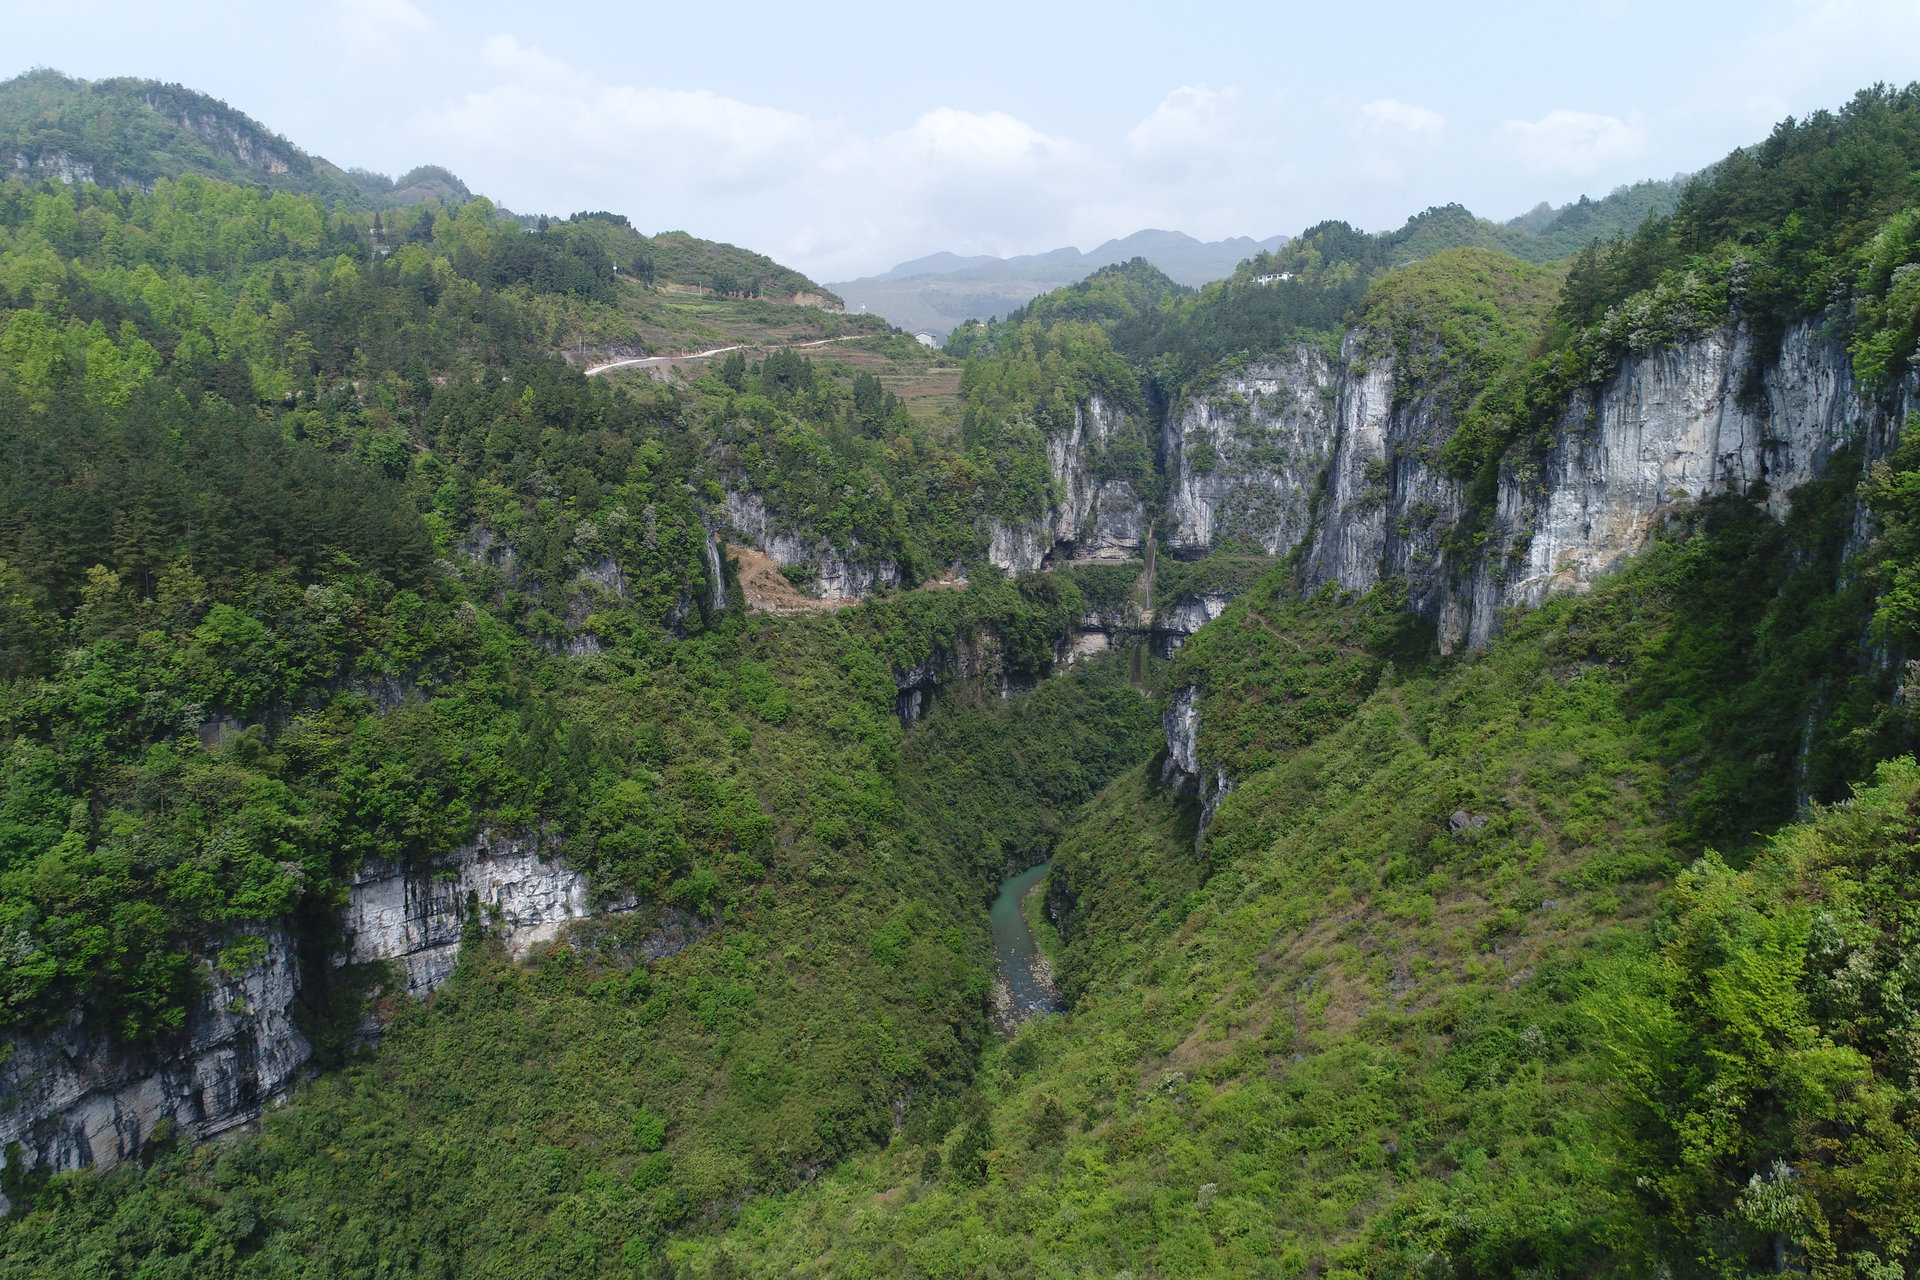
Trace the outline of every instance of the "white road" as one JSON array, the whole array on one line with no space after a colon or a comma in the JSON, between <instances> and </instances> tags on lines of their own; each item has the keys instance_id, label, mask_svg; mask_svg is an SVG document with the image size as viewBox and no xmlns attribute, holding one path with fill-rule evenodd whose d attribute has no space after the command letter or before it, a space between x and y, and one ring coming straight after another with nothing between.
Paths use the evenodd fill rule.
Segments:
<instances>
[{"instance_id":1,"label":"white road","mask_svg":"<svg viewBox=\"0 0 1920 1280\"><path fill-rule=\"evenodd\" d=\"M693 353L622 359L586 368L584 375L590 377L618 368L643 366L670 362L702 359L733 351L745 349L746 344L736 344ZM790 349L796 350L821 346L834 342L855 340L861 337L874 336L861 334L819 340L793 345Z\"/></svg>"}]
</instances>

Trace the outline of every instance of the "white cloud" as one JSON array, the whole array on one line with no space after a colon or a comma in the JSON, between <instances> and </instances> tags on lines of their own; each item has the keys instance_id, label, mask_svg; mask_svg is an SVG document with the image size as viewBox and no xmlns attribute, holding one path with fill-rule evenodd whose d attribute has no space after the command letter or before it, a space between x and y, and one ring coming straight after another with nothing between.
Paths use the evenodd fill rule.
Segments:
<instances>
[{"instance_id":1,"label":"white cloud","mask_svg":"<svg viewBox=\"0 0 1920 1280\"><path fill-rule=\"evenodd\" d=\"M1447 118L1432 108L1385 97L1367 101L1347 115L1345 132L1354 142L1345 155L1343 169L1372 184L1398 183L1405 178L1408 167L1430 152L1445 133ZM1346 114L1347 107L1330 105L1337 113Z\"/></svg>"},{"instance_id":2,"label":"white cloud","mask_svg":"<svg viewBox=\"0 0 1920 1280\"><path fill-rule=\"evenodd\" d=\"M1234 110L1239 93L1233 86L1217 91L1204 85L1179 87L1165 96L1152 112L1125 135L1126 150L1146 174L1163 181L1190 179L1194 172L1241 150L1242 144L1236 136Z\"/></svg>"},{"instance_id":3,"label":"white cloud","mask_svg":"<svg viewBox=\"0 0 1920 1280\"><path fill-rule=\"evenodd\" d=\"M578 83L578 77L565 62L531 46L523 45L510 35L492 35L483 42L481 55L483 64L508 80L517 83L566 88Z\"/></svg>"},{"instance_id":4,"label":"white cloud","mask_svg":"<svg viewBox=\"0 0 1920 1280\"><path fill-rule=\"evenodd\" d=\"M1646 149L1646 137L1638 125L1613 116L1562 109L1552 111L1535 121L1508 120L1501 128L1500 140L1505 149L1524 166L1538 173L1585 177L1637 156Z\"/></svg>"},{"instance_id":5,"label":"white cloud","mask_svg":"<svg viewBox=\"0 0 1920 1280\"><path fill-rule=\"evenodd\" d=\"M1393 98L1379 98L1367 102L1359 108L1352 127L1355 132L1373 140L1391 143L1410 143L1434 139L1445 131L1446 118L1431 108L1405 103Z\"/></svg>"},{"instance_id":6,"label":"white cloud","mask_svg":"<svg viewBox=\"0 0 1920 1280\"><path fill-rule=\"evenodd\" d=\"M336 26L354 45L379 47L389 42L426 34L432 27L432 21L408 0L334 0Z\"/></svg>"},{"instance_id":7,"label":"white cloud","mask_svg":"<svg viewBox=\"0 0 1920 1280\"><path fill-rule=\"evenodd\" d=\"M842 121L762 106L706 91L602 83L537 48L497 35L484 43L483 62L499 82L414 118L407 127L415 145L442 157L477 189L497 193L510 204L561 212L582 207L622 210L647 231L681 226L707 237L736 238L825 279L863 273L935 247L998 253L1029 251L1035 239L1064 236L1075 204L1090 190L1110 185L1105 166L1082 143L1048 134L1009 114L935 107L893 133L863 134Z\"/></svg>"},{"instance_id":8,"label":"white cloud","mask_svg":"<svg viewBox=\"0 0 1920 1280\"><path fill-rule=\"evenodd\" d=\"M646 187L679 189L705 195L736 194L766 187L804 167L822 151L833 126L792 113L745 103L713 93L642 86L604 86L539 50L500 35L485 41L483 60L504 81L413 119L411 131L429 146L447 148L484 170L491 189L581 192L633 190L640 178Z\"/></svg>"}]
</instances>

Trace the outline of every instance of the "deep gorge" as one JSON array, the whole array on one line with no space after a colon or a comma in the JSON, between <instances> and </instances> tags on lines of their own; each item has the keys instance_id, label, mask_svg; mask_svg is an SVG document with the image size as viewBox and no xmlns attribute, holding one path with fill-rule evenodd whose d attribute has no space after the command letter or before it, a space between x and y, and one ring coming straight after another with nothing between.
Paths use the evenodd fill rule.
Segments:
<instances>
[{"instance_id":1,"label":"deep gorge","mask_svg":"<svg viewBox=\"0 0 1920 1280\"><path fill-rule=\"evenodd\" d=\"M252 186L265 134L208 171L142 176L71 128L0 183L0 834L1 1276L1734 1275L1778 1265L1882 1280L1919 1260L1915 1033L1912 655L1920 641L1920 214L1920 96L1882 87L1677 185L1661 211L1560 253L1449 207L1377 236L1326 222L1196 290L1135 259L927 348L757 254L596 214L524 220L450 188L413 203L298 154ZM144 111L124 86L36 73L3 87L42 113ZM676 279L696 262L752 289Z\"/></svg>"}]
</instances>

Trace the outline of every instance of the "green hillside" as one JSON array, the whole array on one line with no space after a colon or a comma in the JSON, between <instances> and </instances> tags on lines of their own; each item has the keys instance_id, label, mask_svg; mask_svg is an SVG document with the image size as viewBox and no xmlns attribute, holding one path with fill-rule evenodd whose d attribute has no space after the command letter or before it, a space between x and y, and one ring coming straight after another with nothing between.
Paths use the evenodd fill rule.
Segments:
<instances>
[{"instance_id":1,"label":"green hillside","mask_svg":"<svg viewBox=\"0 0 1920 1280\"><path fill-rule=\"evenodd\" d=\"M1920 835L1912 656L1920 637L1920 415L1871 467L1844 450L1777 515L1761 485L1676 506L1619 572L1507 618L1487 649L1444 656L1395 579L1362 594L1303 589L1305 567L1228 546L1191 565L1099 564L1009 578L987 563L994 529L1058 500L1048 451L1096 395L1116 413L1096 468L1165 510L1160 412L1219 373L1302 342L1362 364L1391 349L1400 386L1454 426L1428 461L1470 498L1446 545L1464 557L1484 543L1497 479L1539 459L1564 409L1635 359L1737 320L1764 361L1793 325L1818 321L1868 393L1897 403L1920 355L1920 87L1875 90L1780 128L1683 185L1504 229L1445 207L1379 237L1331 222L1197 291L1136 258L954 337L965 364L933 413L895 390L939 364L902 334L782 300L810 284L758 255L596 213L521 222L446 187L420 201L328 167L179 91L34 73L0 88L0 130L53 166L0 181L0 1061L37 1036L95 1032L140 1055L175 1045L213 970L247 972L280 929L296 937L315 1072L252 1130L197 1148L164 1131L119 1169L49 1174L6 1152L0 1277L1534 1277L1920 1274ZM532 833L586 874L605 913L514 960L475 909L450 983L416 1003L390 965L334 965L340 906L372 858L417 866L485 831ZM887 559L904 584L847 609L749 613L738 571L708 568L731 489L838 552ZM996 1036L986 903L1004 876L1051 856L1044 939L1067 1010ZM1210 585L1244 593L1168 658L1123 629L1112 652L1067 662L1087 616ZM640 338L757 337L670 376L583 375L580 355ZM1210 814L1165 782L1167 695L1197 690L1200 756L1233 782ZM1511 241L1594 232L1566 262L1532 262ZM942 672L923 718L902 721L903 673Z\"/></svg>"},{"instance_id":2,"label":"green hillside","mask_svg":"<svg viewBox=\"0 0 1920 1280\"><path fill-rule=\"evenodd\" d=\"M430 198L455 203L470 197L465 185L444 169L425 165L395 180L361 170L345 171L306 152L225 103L175 84L124 77L88 83L42 68L0 83L0 151L11 159L12 167L28 176L91 181L107 186L149 186L161 179L193 175L315 196L359 210L415 203Z\"/></svg>"},{"instance_id":3,"label":"green hillside","mask_svg":"<svg viewBox=\"0 0 1920 1280\"><path fill-rule=\"evenodd\" d=\"M151 188L156 181L190 175L316 197L326 206L362 212L409 206L430 200L453 209L473 199L464 182L442 167L424 164L395 179L359 168L345 170L309 154L226 103L177 85L125 77L89 82L41 68L0 83L0 149L20 176L96 183L103 186ZM624 215L582 213L570 218L640 280L696 286L726 296L790 299L805 294L837 309L841 300L802 275L754 252L672 231L649 237L635 232ZM550 220L529 215L520 221L530 226Z\"/></svg>"}]
</instances>

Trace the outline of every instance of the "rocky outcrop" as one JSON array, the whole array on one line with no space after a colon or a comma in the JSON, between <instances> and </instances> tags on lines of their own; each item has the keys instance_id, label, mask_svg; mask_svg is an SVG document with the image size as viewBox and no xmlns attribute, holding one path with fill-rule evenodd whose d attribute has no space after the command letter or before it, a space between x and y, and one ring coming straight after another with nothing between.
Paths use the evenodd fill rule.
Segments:
<instances>
[{"instance_id":1,"label":"rocky outcrop","mask_svg":"<svg viewBox=\"0 0 1920 1280\"><path fill-rule=\"evenodd\" d=\"M1536 604L1556 590L1580 590L1645 545L1665 514L1717 492L1766 490L1769 507L1783 512L1793 489L1819 473L1836 450L1857 440L1870 460L1885 451L1914 396L1911 383L1888 402L1857 396L1844 347L1808 322L1788 332L1779 353L1757 371L1752 337L1737 325L1627 358L1605 385L1572 397L1543 451L1519 451L1502 466L1491 512L1474 512L1466 485L1440 469L1440 452L1458 426L1445 388L1397 386L1392 357L1368 354L1379 345L1363 333L1349 334L1338 369L1328 369L1317 350L1301 348L1291 359L1251 366L1174 407L1167 424L1169 546L1193 556L1229 537L1256 542L1270 554L1303 553L1303 581L1362 591L1391 576L1406 584L1412 609L1436 622L1444 650L1487 644L1504 608ZM1448 534L1484 515L1469 551L1449 546Z\"/></svg>"},{"instance_id":2,"label":"rocky outcrop","mask_svg":"<svg viewBox=\"0 0 1920 1280\"><path fill-rule=\"evenodd\" d=\"M1340 369L1327 374L1328 400L1314 402L1318 365L1310 351L1290 365L1251 368L1176 408L1168 426L1170 446L1189 452L1202 430L1222 456L1253 441L1277 442L1262 463L1273 477L1303 477L1322 467L1317 512L1309 527L1297 520L1265 524L1274 536L1261 543L1271 554L1303 553L1303 584L1363 591L1392 576L1406 584L1411 609L1436 623L1442 649L1485 646L1506 608L1538 604L1555 591L1581 591L1646 545L1666 515L1716 493L1747 493L1784 515L1796 487L1821 474L1838 451L1857 443L1863 466L1886 453L1919 397L1914 377L1884 398L1858 394L1845 348L1810 321L1790 329L1773 358L1758 363L1751 335L1738 324L1627 357L1605 383L1571 398L1543 450L1517 451L1501 465L1490 511L1473 512L1466 486L1439 468L1440 452L1457 427L1442 388L1397 387L1391 358L1366 355L1375 345L1363 334L1349 334ZM1199 757L1200 691L1177 693L1167 709L1165 781L1202 801L1206 819L1232 782ZM1190 553L1219 534L1221 515L1194 491L1169 502L1168 527L1182 529ZM1190 633L1218 611L1180 602L1163 612L1170 633ZM1288 395L1248 399L1249 378L1291 368ZM1479 537L1464 552L1446 536L1474 516ZM1215 406L1237 392L1246 406L1224 419ZM1193 479L1176 471L1173 491L1191 490Z\"/></svg>"},{"instance_id":3,"label":"rocky outcrop","mask_svg":"<svg viewBox=\"0 0 1920 1280\"><path fill-rule=\"evenodd\" d=\"M835 548L829 540L776 518L759 494L729 487L726 496L728 522L739 539L760 550L783 567L801 567L811 571L810 593L824 599L861 599L877 591L897 588L902 580L899 565L888 558L866 555L856 540L844 548Z\"/></svg>"},{"instance_id":4,"label":"rocky outcrop","mask_svg":"<svg viewBox=\"0 0 1920 1280\"><path fill-rule=\"evenodd\" d=\"M97 170L92 162L60 149L48 149L30 153L22 151L15 154L14 165L15 170L28 176L56 180L68 186L95 182Z\"/></svg>"},{"instance_id":5,"label":"rocky outcrop","mask_svg":"<svg viewBox=\"0 0 1920 1280\"><path fill-rule=\"evenodd\" d=\"M52 1033L16 1037L0 1054L0 1151L18 1143L25 1167L65 1171L90 1165L108 1167L134 1156L160 1132L198 1141L250 1124L303 1074L313 1049L295 1023L302 987L299 941L285 922L271 922L247 930L264 944L256 960L232 974L207 961L207 987L178 1035L150 1046L132 1047L79 1022ZM353 878L342 920L345 944L332 963L392 962L415 998L428 994L451 976L468 920L498 932L515 958L557 937L568 923L634 906L631 898L596 903L583 874L546 855L533 838L488 834L427 865L408 866L371 861ZM641 947L644 960L678 950L700 930L672 915Z\"/></svg>"},{"instance_id":6,"label":"rocky outcrop","mask_svg":"<svg viewBox=\"0 0 1920 1280\"><path fill-rule=\"evenodd\" d=\"M922 717L933 694L941 685L992 677L999 680L1002 695L1008 692L1000 647L989 635L939 650L906 668L895 670L896 711L903 723L911 723Z\"/></svg>"},{"instance_id":7,"label":"rocky outcrop","mask_svg":"<svg viewBox=\"0 0 1920 1280\"><path fill-rule=\"evenodd\" d=\"M1162 452L1169 482L1161 535L1169 552L1192 559L1229 540L1260 547L1267 554L1285 554L1309 534L1314 501L1336 440L1332 417L1337 384L1326 357L1315 347L1303 343L1281 357L1256 363L1224 377L1205 391L1175 403L1164 422Z\"/></svg>"},{"instance_id":8,"label":"rocky outcrop","mask_svg":"<svg viewBox=\"0 0 1920 1280\"><path fill-rule=\"evenodd\" d=\"M247 168L278 176L296 170L305 173L312 168L312 161L283 139L266 135L259 126L216 103L201 107L192 100L199 97L162 90L142 94L137 100L148 109L173 121L217 154L226 154Z\"/></svg>"},{"instance_id":9,"label":"rocky outcrop","mask_svg":"<svg viewBox=\"0 0 1920 1280\"><path fill-rule=\"evenodd\" d=\"M1184 641L1204 626L1221 616L1236 596L1222 592L1209 592L1183 596L1156 610L1151 629L1153 648L1160 657L1170 657Z\"/></svg>"},{"instance_id":10,"label":"rocky outcrop","mask_svg":"<svg viewBox=\"0 0 1920 1280\"><path fill-rule=\"evenodd\" d=\"M1148 514L1144 498L1128 477L1106 474L1109 454L1131 436L1144 434L1144 427L1127 413L1096 395L1075 409L1071 427L1047 441L1048 462L1053 484L1053 500L1044 512L1026 521L988 521L988 560L1009 573L1034 572L1063 562L1122 562L1142 553L1148 533Z\"/></svg>"},{"instance_id":11,"label":"rocky outcrop","mask_svg":"<svg viewBox=\"0 0 1920 1280\"><path fill-rule=\"evenodd\" d=\"M513 958L523 958L534 944L553 941L564 924L604 911L630 910L635 902L627 897L596 908L585 876L561 862L544 857L536 839L488 834L423 868L370 860L353 879L342 920L345 945L335 964L393 961L404 975L407 992L417 997L431 993L452 974L467 921L472 920L499 933Z\"/></svg>"},{"instance_id":12,"label":"rocky outcrop","mask_svg":"<svg viewBox=\"0 0 1920 1280\"><path fill-rule=\"evenodd\" d=\"M1461 590L1429 607L1446 645L1483 646L1493 634L1502 607L1537 603L1556 590L1580 590L1644 546L1661 517L1678 505L1718 492L1764 492L1774 514L1784 514L1794 489L1822 472L1837 449L1858 443L1866 463L1888 451L1915 397L1912 380L1886 401L1857 395L1843 344L1808 322L1788 331L1778 355L1746 386L1754 362L1751 335L1735 327L1629 359L1599 393L1574 397L1557 426L1558 445L1533 468L1524 460L1503 467L1488 548Z\"/></svg>"},{"instance_id":13,"label":"rocky outcrop","mask_svg":"<svg viewBox=\"0 0 1920 1280\"><path fill-rule=\"evenodd\" d=\"M295 949L286 929L278 923L252 929L265 945L260 959L233 974L207 962L207 991L193 1009L181 1033L161 1047L133 1049L77 1021L51 1034L15 1037L0 1060L0 1151L18 1145L24 1167L65 1171L90 1165L111 1166L136 1155L146 1143L165 1132L199 1142L255 1120L263 1107L283 1095L311 1057L311 1046L293 1021L299 982ZM0 1195L0 1214L7 1211L6 1197Z\"/></svg>"},{"instance_id":14,"label":"rocky outcrop","mask_svg":"<svg viewBox=\"0 0 1920 1280\"><path fill-rule=\"evenodd\" d=\"M1203 763L1199 747L1202 689L1189 684L1173 694L1162 717L1166 751L1161 770L1161 781L1179 794L1198 799L1201 809L1195 840L1196 853L1200 849L1219 802L1234 789L1234 781L1223 770Z\"/></svg>"}]
</instances>

